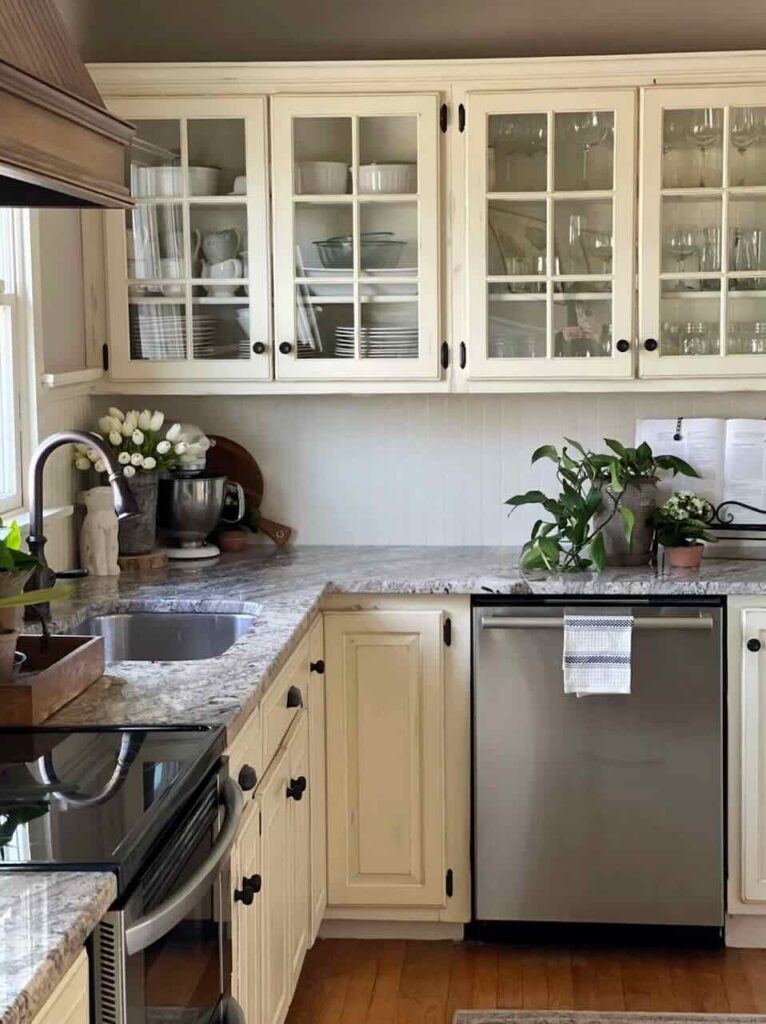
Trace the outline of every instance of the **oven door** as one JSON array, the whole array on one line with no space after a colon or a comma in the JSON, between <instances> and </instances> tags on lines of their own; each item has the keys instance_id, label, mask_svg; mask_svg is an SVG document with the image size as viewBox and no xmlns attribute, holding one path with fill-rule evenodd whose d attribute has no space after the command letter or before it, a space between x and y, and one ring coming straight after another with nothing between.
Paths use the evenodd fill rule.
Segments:
<instances>
[{"instance_id":1,"label":"oven door","mask_svg":"<svg viewBox=\"0 0 766 1024\"><path fill-rule=\"evenodd\" d=\"M243 807L241 790L233 781L214 775L196 795L159 853L150 863L122 908L108 912L94 934L95 1024L244 1024L243 1012L231 998L231 929L229 907L229 855Z\"/></svg>"}]
</instances>

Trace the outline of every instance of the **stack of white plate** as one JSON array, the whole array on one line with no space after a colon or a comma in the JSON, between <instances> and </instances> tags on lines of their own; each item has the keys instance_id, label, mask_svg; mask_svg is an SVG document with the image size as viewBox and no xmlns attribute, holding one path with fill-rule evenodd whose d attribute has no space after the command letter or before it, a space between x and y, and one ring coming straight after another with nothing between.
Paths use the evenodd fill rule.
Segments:
<instances>
[{"instance_id":1,"label":"stack of white plate","mask_svg":"<svg viewBox=\"0 0 766 1024\"><path fill-rule=\"evenodd\" d=\"M361 358L416 358L418 354L418 327L360 327L359 332L359 350ZM355 354L354 328L350 327L337 327L335 333L335 355L340 358L353 358Z\"/></svg>"},{"instance_id":2,"label":"stack of white plate","mask_svg":"<svg viewBox=\"0 0 766 1024\"><path fill-rule=\"evenodd\" d=\"M134 307L135 313L130 319L130 343L131 357L135 359L156 360L183 360L186 356L186 314L176 314L173 310L179 307L147 306Z\"/></svg>"},{"instance_id":3,"label":"stack of white plate","mask_svg":"<svg viewBox=\"0 0 766 1024\"><path fill-rule=\"evenodd\" d=\"M247 358L249 351L249 340L245 338L231 338L232 330L216 318L203 315L195 315L193 321L193 352L194 358L203 359L226 359Z\"/></svg>"}]
</instances>

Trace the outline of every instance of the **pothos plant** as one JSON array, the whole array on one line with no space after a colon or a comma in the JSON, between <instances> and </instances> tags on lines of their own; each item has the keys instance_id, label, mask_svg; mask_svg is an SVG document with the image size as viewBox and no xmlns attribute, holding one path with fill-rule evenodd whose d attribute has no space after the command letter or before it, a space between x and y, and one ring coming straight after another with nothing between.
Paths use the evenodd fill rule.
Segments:
<instances>
[{"instance_id":1,"label":"pothos plant","mask_svg":"<svg viewBox=\"0 0 766 1024\"><path fill-rule=\"evenodd\" d=\"M642 481L656 481L662 472L669 472L674 476L680 473L687 476L698 478L699 474L688 462L674 455L655 455L650 445L644 441L636 447L628 447L613 439L604 438L604 442L611 451L604 453L588 453L588 461L603 482L607 483L613 493L621 493L630 484Z\"/></svg>"}]
</instances>

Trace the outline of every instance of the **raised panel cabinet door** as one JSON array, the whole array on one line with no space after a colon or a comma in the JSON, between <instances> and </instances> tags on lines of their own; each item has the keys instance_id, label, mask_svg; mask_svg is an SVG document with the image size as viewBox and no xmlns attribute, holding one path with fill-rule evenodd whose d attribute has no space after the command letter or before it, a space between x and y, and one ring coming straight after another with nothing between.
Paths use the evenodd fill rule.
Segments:
<instances>
[{"instance_id":1,"label":"raised panel cabinet door","mask_svg":"<svg viewBox=\"0 0 766 1024\"><path fill-rule=\"evenodd\" d=\"M287 1013L292 993L289 947L290 935L289 903L290 895L290 870L289 851L290 835L289 810L286 793L289 782L289 756L283 747L273 762L264 780L260 798L262 837L262 896L261 1019L264 1024L282 1024Z\"/></svg>"},{"instance_id":2,"label":"raised panel cabinet door","mask_svg":"<svg viewBox=\"0 0 766 1024\"><path fill-rule=\"evenodd\" d=\"M129 153L131 193L136 202L132 211L107 213L105 238L109 302L110 376L120 381L262 381L272 377L268 178L265 96L216 98L188 96L184 97L110 97L110 104L135 123L137 132Z\"/></svg>"},{"instance_id":3,"label":"raised panel cabinet door","mask_svg":"<svg viewBox=\"0 0 766 1024\"><path fill-rule=\"evenodd\" d=\"M279 380L438 380L441 374L439 324L440 205L438 93L315 96L277 95L271 101L272 176L273 183L276 373Z\"/></svg>"},{"instance_id":4,"label":"raised panel cabinet door","mask_svg":"<svg viewBox=\"0 0 766 1024\"><path fill-rule=\"evenodd\" d=\"M466 192L467 376L471 379L541 380L614 380L633 376L636 156L635 128L637 93L635 89L523 92L469 92L466 97Z\"/></svg>"},{"instance_id":5,"label":"raised panel cabinet door","mask_svg":"<svg viewBox=\"0 0 766 1024\"><path fill-rule=\"evenodd\" d=\"M742 839L742 898L744 902L766 901L766 763L766 611L745 609L742 613L741 691L742 797L741 817Z\"/></svg>"},{"instance_id":6,"label":"raised panel cabinet door","mask_svg":"<svg viewBox=\"0 0 766 1024\"><path fill-rule=\"evenodd\" d=\"M309 942L311 881L310 876L311 843L310 830L310 795L313 784L310 768L309 753L309 728L307 711L302 711L291 729L286 745L289 768L289 782L285 797L288 804L290 887L289 912L290 920L289 937L291 992L297 982Z\"/></svg>"},{"instance_id":7,"label":"raised panel cabinet door","mask_svg":"<svg viewBox=\"0 0 766 1024\"><path fill-rule=\"evenodd\" d=\"M243 1010L246 1024L261 1024L261 995L262 917L263 895L258 891L261 878L261 842L260 807L257 803L247 811L232 854L231 873L233 940L233 965L234 975L233 994ZM247 892L248 887L252 890L252 900Z\"/></svg>"},{"instance_id":8,"label":"raised panel cabinet door","mask_svg":"<svg viewBox=\"0 0 766 1024\"><path fill-rule=\"evenodd\" d=\"M34 1018L31 1024L90 1024L89 1000L88 960L86 952L82 950L42 1008Z\"/></svg>"},{"instance_id":9,"label":"raised panel cabinet door","mask_svg":"<svg viewBox=\"0 0 766 1024\"><path fill-rule=\"evenodd\" d=\"M442 615L439 611L325 613L328 828L328 903L333 906L407 907L411 906L440 907L445 903L445 818L444 719Z\"/></svg>"},{"instance_id":10,"label":"raised panel cabinet door","mask_svg":"<svg viewBox=\"0 0 766 1024\"><path fill-rule=\"evenodd\" d=\"M309 747L310 775L309 798L311 829L311 883L310 946L314 943L324 916L327 902L326 757L325 730L325 678L324 649L324 626L321 616L313 626L309 635L310 665L309 688Z\"/></svg>"},{"instance_id":11,"label":"raised panel cabinet door","mask_svg":"<svg viewBox=\"0 0 766 1024\"><path fill-rule=\"evenodd\" d=\"M766 173L762 154L766 127L766 86L760 85L687 88L647 87L643 92L641 144L640 249L639 307L640 325L640 375L647 378L688 377L720 378L762 377L766 369Z\"/></svg>"}]
</instances>

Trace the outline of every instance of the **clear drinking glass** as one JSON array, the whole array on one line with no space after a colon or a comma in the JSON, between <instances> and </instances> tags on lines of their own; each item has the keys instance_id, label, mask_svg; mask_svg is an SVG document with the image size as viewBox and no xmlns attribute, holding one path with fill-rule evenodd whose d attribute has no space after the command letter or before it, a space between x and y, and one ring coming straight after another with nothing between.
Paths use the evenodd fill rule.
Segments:
<instances>
[{"instance_id":1,"label":"clear drinking glass","mask_svg":"<svg viewBox=\"0 0 766 1024\"><path fill-rule=\"evenodd\" d=\"M736 182L732 180L733 176L730 172L730 184L746 185L747 171L746 157L748 150L756 143L762 140L766 128L765 111L761 108L743 107L731 109L730 137L731 143L738 154L741 171Z\"/></svg>"},{"instance_id":2,"label":"clear drinking glass","mask_svg":"<svg viewBox=\"0 0 766 1024\"><path fill-rule=\"evenodd\" d=\"M676 259L676 273L683 273L685 269L685 261L699 251L699 244L696 231L686 228L672 229L665 235L664 244L669 254Z\"/></svg>"},{"instance_id":3,"label":"clear drinking glass","mask_svg":"<svg viewBox=\"0 0 766 1024\"><path fill-rule=\"evenodd\" d=\"M572 116L570 123L570 129L572 137L582 150L582 177L584 185L588 185L588 172L589 156L592 149L606 141L612 129L613 121L613 115L597 111L590 111Z\"/></svg>"},{"instance_id":4,"label":"clear drinking glass","mask_svg":"<svg viewBox=\"0 0 766 1024\"><path fill-rule=\"evenodd\" d=\"M699 186L704 188L707 183L706 178L706 158L708 151L720 141L722 136L722 110L712 108L704 108L691 112L687 134L689 141L700 151L700 177Z\"/></svg>"},{"instance_id":5,"label":"clear drinking glass","mask_svg":"<svg viewBox=\"0 0 766 1024\"><path fill-rule=\"evenodd\" d=\"M689 321L683 327L680 333L679 347L681 355L695 356L710 355L717 347L713 334L713 325L702 321Z\"/></svg>"}]
</instances>

